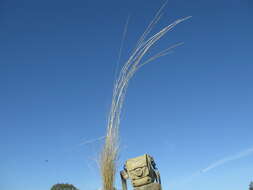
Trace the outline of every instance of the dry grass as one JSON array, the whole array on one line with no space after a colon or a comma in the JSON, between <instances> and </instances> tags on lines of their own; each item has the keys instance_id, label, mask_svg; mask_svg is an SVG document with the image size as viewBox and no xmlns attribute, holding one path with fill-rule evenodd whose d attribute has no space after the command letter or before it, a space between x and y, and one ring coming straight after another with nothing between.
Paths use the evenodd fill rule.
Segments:
<instances>
[{"instance_id":1,"label":"dry grass","mask_svg":"<svg viewBox=\"0 0 253 190\"><path fill-rule=\"evenodd\" d=\"M188 17L174 21L173 23L165 27L154 35L147 39L146 40L147 36L150 32L156 23L160 20L162 11L165 5L165 3L157 13L139 40L131 55L122 68L116 81L114 87L112 100L110 112L108 118L107 129L106 133L105 142L102 150L100 156L100 169L102 180L103 190L113 190L115 186L115 176L117 169L117 164L119 149L119 130L121 110L123 105L129 81L139 68L157 58L168 54L171 49L181 44L182 43L177 44L166 49L155 55L143 62L141 62L143 57L150 48L153 45L163 36L174 27L178 24L191 17Z\"/></svg>"}]
</instances>

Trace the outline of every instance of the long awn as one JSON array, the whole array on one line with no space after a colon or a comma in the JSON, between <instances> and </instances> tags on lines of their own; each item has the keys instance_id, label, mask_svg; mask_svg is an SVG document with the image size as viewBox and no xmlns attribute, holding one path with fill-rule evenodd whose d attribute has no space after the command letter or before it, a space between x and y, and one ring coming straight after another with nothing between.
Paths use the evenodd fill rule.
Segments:
<instances>
[{"instance_id":1,"label":"long awn","mask_svg":"<svg viewBox=\"0 0 253 190\"><path fill-rule=\"evenodd\" d=\"M160 57L169 54L170 50L182 44L183 43L179 43L174 45L162 51L143 62L141 62L143 57L147 52L157 41L178 24L190 18L190 16L174 21L172 24L168 25L154 35L147 39L147 37L150 33L155 24L159 21L162 15L162 10L164 9L166 2L159 10L142 35L138 41L130 57L125 63L119 73L119 75L115 82L113 92L111 107L108 118L107 124L107 128L104 145L102 150L100 154L100 169L102 180L102 186L103 190L115 190L115 176L117 169L117 163L119 152L119 133L120 117L122 108L126 94L126 91L130 80L136 72L139 69L146 64Z\"/></svg>"}]
</instances>

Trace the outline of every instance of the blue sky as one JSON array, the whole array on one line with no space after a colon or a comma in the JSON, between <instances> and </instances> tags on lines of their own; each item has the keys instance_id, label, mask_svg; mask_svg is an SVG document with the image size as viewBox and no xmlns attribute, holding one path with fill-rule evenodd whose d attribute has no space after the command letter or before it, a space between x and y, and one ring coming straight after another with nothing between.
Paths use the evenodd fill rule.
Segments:
<instances>
[{"instance_id":1,"label":"blue sky","mask_svg":"<svg viewBox=\"0 0 253 190\"><path fill-rule=\"evenodd\" d=\"M0 125L0 190L44 190L59 182L71 183L81 189L97 190L101 185L96 162L102 141L81 146L84 141L105 135L106 118L110 108L112 90L121 38L126 18L131 15L120 65L127 59L138 38L163 2L155 0L124 1L118 0L96 1L86 0L62 1L0 0ZM195 173L222 159L253 147L252 135L253 131L253 63L252 45L253 39L253 3L249 0L223 0L203 1L169 0L162 19L154 29L153 33L176 19L190 15L192 18L179 25L151 49L149 56L177 42L185 42L183 46L179 47L171 54L155 61L141 69L130 83L122 116L121 131L121 150L119 164L121 169L125 160L146 153L153 155L161 174L164 189L183 190L246 189L253 178L253 155L230 161L199 175ZM117 188L121 186L117 177Z\"/></svg>"}]
</instances>

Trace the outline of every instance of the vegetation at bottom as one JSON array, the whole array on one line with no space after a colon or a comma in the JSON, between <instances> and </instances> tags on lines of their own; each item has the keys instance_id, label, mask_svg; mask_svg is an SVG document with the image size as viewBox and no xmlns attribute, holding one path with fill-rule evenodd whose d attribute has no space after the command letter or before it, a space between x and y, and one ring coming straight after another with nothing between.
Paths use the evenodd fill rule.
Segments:
<instances>
[{"instance_id":1,"label":"vegetation at bottom","mask_svg":"<svg viewBox=\"0 0 253 190\"><path fill-rule=\"evenodd\" d=\"M59 183L54 185L53 185L50 190L80 190L78 189L74 186L74 185L66 183L65 185L64 183L60 184Z\"/></svg>"}]
</instances>

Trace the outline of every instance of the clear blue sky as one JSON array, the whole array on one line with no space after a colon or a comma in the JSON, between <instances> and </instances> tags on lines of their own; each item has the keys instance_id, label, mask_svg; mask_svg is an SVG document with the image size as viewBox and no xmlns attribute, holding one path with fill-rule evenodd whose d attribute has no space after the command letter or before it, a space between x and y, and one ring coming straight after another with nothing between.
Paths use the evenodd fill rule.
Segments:
<instances>
[{"instance_id":1,"label":"clear blue sky","mask_svg":"<svg viewBox=\"0 0 253 190\"><path fill-rule=\"evenodd\" d=\"M96 160L101 146L101 142L80 146L83 141L103 136L105 132L106 120L109 109L118 53L125 20L130 13L131 17L121 64L125 61L136 41L163 2L155 0L111 0L103 1L81 0L68 1L64 0L45 1L23 0L0 0L0 147L1 151L0 162L0 190L46 190L59 181L73 184L82 190L95 190L101 186ZM165 37L150 52L155 53L174 43L184 41L184 45L178 48L171 54L156 61L140 70L130 83L122 116L120 169L126 159L147 153L154 156L161 173L164 190L229 190L246 190L253 177L253 155L232 161L197 176L185 182L193 173L207 167L215 161L253 147L253 46L253 3L249 0L169 0L165 13L160 23L154 28L154 32L178 18L191 15L191 19L179 25ZM117 187L120 187L119 178L117 178Z\"/></svg>"}]
</instances>

